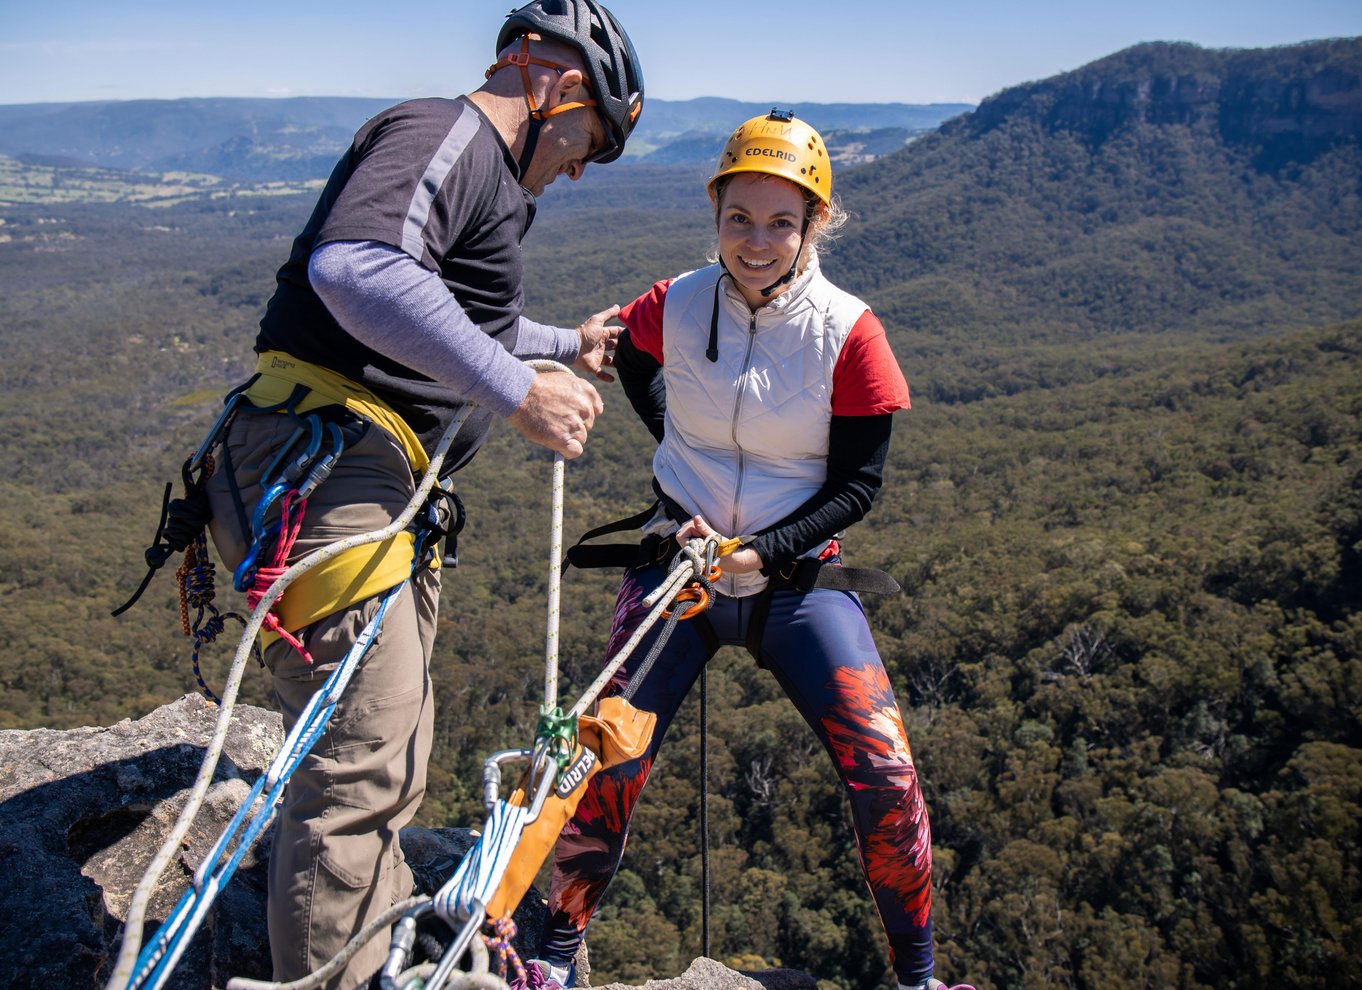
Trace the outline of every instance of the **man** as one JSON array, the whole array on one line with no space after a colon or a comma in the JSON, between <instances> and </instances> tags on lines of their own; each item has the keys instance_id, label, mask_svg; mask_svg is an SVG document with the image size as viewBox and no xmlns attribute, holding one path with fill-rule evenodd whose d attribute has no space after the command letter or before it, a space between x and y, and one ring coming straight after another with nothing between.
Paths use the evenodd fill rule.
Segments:
<instances>
[{"instance_id":1,"label":"man","mask_svg":"<svg viewBox=\"0 0 1362 990\"><path fill-rule=\"evenodd\" d=\"M523 317L521 241L534 214L534 197L561 175L579 179L588 163L617 159L642 110L643 81L635 49L614 17L595 0L537 0L507 16L484 86L458 99L417 100L391 108L367 122L337 166L283 268L257 337L258 372L224 439L217 472L208 480L214 542L228 567L284 549L288 562L343 536L383 528L406 506L429 455L460 407L476 404L447 456L446 474L471 458L496 416L506 419L528 439L570 457L579 456L603 403L592 384L576 375L532 372L522 359L547 356L613 381L606 371L619 329L607 325L619 308L597 313L575 330L539 324ZM268 919L275 980L292 981L320 967L370 920L412 892L412 878L396 840L422 798L433 729L429 673L440 573L422 565L389 605L381 627L311 754L290 779L276 827L270 866ZM265 653L287 727L360 636L384 592L411 573L411 539L362 560L340 597L294 584L276 606L280 627ZM307 422L323 423L346 443L329 477L310 493L294 543L287 526L262 538L254 512L282 464L294 457L294 431ZM373 938L327 986L345 990L364 984L386 957L387 940ZM252 572L258 592L268 581ZM279 505L260 518L277 520Z\"/></svg>"}]
</instances>

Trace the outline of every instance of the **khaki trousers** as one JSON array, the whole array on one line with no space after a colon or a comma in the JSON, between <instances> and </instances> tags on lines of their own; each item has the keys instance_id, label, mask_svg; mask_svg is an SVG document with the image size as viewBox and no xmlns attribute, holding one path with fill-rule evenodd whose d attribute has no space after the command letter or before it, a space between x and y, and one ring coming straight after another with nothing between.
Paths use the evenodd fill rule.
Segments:
<instances>
[{"instance_id":1,"label":"khaki trousers","mask_svg":"<svg viewBox=\"0 0 1362 990\"><path fill-rule=\"evenodd\" d=\"M439 571L422 568L390 605L379 632L330 717L326 731L289 780L276 823L269 866L268 925L275 981L293 981L320 967L372 918L411 893L414 881L397 842L399 830L411 821L423 796L432 737L433 712L429 665L438 605ZM401 512L415 488L404 454L385 431L372 425L343 453L330 477L310 496L290 563L310 550L351 534L382 528ZM286 730L291 729L309 700L342 659L377 608L380 595L312 624L300 635L315 661L311 666L285 642L275 642L264 654ZM294 421L287 415L239 415L226 439L231 467L248 520L261 494L260 474L293 431ZM227 568L236 568L249 547L221 460L208 485L214 516L210 529L220 557ZM354 990L381 967L388 952L388 933L378 933L325 988L329 990Z\"/></svg>"}]
</instances>

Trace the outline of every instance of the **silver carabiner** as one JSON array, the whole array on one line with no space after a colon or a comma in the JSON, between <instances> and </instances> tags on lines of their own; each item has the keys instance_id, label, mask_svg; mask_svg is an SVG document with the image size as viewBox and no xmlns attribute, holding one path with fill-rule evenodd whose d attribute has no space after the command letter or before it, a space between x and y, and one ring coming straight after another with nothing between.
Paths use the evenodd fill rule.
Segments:
<instances>
[{"instance_id":1,"label":"silver carabiner","mask_svg":"<svg viewBox=\"0 0 1362 990\"><path fill-rule=\"evenodd\" d=\"M507 749L493 754L484 762L483 779L483 801L485 809L490 813L497 802L502 784L501 765L516 761L531 761L534 752L523 749L515 750Z\"/></svg>"},{"instance_id":2,"label":"silver carabiner","mask_svg":"<svg viewBox=\"0 0 1362 990\"><path fill-rule=\"evenodd\" d=\"M225 401L223 410L219 415L202 443L190 460L187 467L187 473L191 474L201 467L210 450L214 447L220 438L228 420L243 397L244 393L240 392L234 392Z\"/></svg>"}]
</instances>

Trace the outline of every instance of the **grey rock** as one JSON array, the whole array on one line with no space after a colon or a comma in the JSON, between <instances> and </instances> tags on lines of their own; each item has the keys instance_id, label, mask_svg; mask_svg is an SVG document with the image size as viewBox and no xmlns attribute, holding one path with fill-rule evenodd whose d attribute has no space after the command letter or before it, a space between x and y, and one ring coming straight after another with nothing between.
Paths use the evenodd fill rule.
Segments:
<instances>
[{"instance_id":1,"label":"grey rock","mask_svg":"<svg viewBox=\"0 0 1362 990\"><path fill-rule=\"evenodd\" d=\"M664 980L650 980L642 985L643 990L817 990L817 982L812 977L799 971L784 969L756 972L740 972L729 969L713 959L698 956L681 976ZM618 983L602 986L598 990L638 990L633 987Z\"/></svg>"},{"instance_id":2,"label":"grey rock","mask_svg":"<svg viewBox=\"0 0 1362 990\"><path fill-rule=\"evenodd\" d=\"M102 987L110 974L133 891L184 806L216 723L217 708L197 695L188 695L138 720L126 720L104 729L0 731L0 873L8 881L0 887L0 972L12 974L10 987ZM282 741L282 721L277 714L243 706L238 708L202 811L152 896L145 927L149 935L173 908L216 839ZM268 976L269 964L263 922L265 863L249 852L168 984L177 990L221 985L233 974Z\"/></svg>"},{"instance_id":3,"label":"grey rock","mask_svg":"<svg viewBox=\"0 0 1362 990\"><path fill-rule=\"evenodd\" d=\"M0 973L12 990L101 990L111 974L133 892L185 804L216 725L218 709L198 695L187 695L137 720L125 720L107 728L0 730L0 925ZM237 706L212 785L178 855L154 889L143 936L148 939L182 896L193 876L284 740L279 714L242 704ZM166 986L172 990L218 990L233 976L269 979L270 965L265 924L266 868L271 831L266 830L223 890ZM445 882L477 837L469 829L408 827L399 838L420 892L431 894ZM804 974L787 970L740 974L713 960L698 957L681 977L646 982L647 990L816 990L816 981ZM541 894L532 888L515 914L517 951L528 958L543 926L545 909ZM590 973L584 945L578 963L581 974ZM621 983L601 990L631 990Z\"/></svg>"}]
</instances>

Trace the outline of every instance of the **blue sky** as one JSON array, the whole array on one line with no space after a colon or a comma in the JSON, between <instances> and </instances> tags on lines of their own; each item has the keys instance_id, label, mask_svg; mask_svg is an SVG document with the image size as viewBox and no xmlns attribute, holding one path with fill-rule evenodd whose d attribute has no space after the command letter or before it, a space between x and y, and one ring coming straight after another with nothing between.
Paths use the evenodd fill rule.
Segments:
<instances>
[{"instance_id":1,"label":"blue sky","mask_svg":"<svg viewBox=\"0 0 1362 990\"><path fill-rule=\"evenodd\" d=\"M1140 41L1178 40L1214 47L1260 47L1320 38L1362 35L1362 3L1357 0L1133 0L1106 5L1087 0L952 0L785 0L781 2L718 0L613 0L608 4L629 29L644 61L648 95L669 99L714 96L774 102L975 102L1004 88L1069 70ZM0 103L209 96L345 95L400 98L458 94L476 86L490 58L494 32L513 0L445 0L434 4L395 0L235 0L231 3L83 0L55 3L9 0L0 7Z\"/></svg>"}]
</instances>

